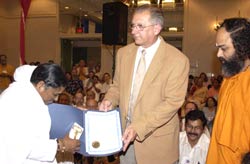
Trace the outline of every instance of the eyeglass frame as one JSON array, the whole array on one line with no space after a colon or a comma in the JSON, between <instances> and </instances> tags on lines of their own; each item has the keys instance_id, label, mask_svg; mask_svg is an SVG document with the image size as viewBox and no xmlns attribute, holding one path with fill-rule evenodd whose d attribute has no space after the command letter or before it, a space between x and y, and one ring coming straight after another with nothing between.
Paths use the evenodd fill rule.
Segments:
<instances>
[{"instance_id":1,"label":"eyeglass frame","mask_svg":"<svg viewBox=\"0 0 250 164\"><path fill-rule=\"evenodd\" d=\"M135 29L139 31L143 31L145 28L156 25L157 24L153 24L145 26L141 24L131 24L130 27L131 30L134 30Z\"/></svg>"}]
</instances>

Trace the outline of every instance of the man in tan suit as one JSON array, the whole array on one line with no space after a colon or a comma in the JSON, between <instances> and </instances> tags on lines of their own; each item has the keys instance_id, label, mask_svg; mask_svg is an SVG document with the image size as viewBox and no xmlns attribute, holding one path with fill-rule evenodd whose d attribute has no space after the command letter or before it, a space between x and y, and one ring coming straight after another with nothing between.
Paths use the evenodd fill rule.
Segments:
<instances>
[{"instance_id":1,"label":"man in tan suit","mask_svg":"<svg viewBox=\"0 0 250 164\"><path fill-rule=\"evenodd\" d=\"M187 88L188 81L189 63L187 57L174 47L164 42L163 38L159 36L164 24L164 20L161 9L147 5L143 5L135 9L132 20L131 28L133 37L135 42L124 47L117 51L116 68L113 85L110 88L100 106L100 110L107 111L119 105L121 111L123 130L124 128L123 138L124 146L123 148L124 154L120 156L121 164L171 164L178 160L179 121L177 112L181 105L183 104ZM142 76L137 74L140 61L142 56L145 56L145 65L146 73ZM138 86L138 77L143 78L139 89L138 96L134 96L134 92Z\"/></svg>"}]
</instances>

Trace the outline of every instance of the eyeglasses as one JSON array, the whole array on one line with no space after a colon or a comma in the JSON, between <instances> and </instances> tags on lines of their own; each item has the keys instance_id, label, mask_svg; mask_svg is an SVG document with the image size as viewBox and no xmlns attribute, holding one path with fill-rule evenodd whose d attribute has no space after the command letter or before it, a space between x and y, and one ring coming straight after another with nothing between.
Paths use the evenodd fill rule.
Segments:
<instances>
[{"instance_id":1,"label":"eyeglasses","mask_svg":"<svg viewBox=\"0 0 250 164\"><path fill-rule=\"evenodd\" d=\"M139 31L143 31L145 28L156 25L154 24L153 24L145 26L141 24L131 24L130 26L131 30L134 30L135 29Z\"/></svg>"}]
</instances>

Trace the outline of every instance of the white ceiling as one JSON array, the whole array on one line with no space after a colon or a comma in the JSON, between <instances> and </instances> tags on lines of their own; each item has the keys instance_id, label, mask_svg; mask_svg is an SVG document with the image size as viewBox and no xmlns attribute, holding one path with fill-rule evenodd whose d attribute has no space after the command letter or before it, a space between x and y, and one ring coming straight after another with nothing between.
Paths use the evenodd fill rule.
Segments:
<instances>
[{"instance_id":1,"label":"white ceiling","mask_svg":"<svg viewBox=\"0 0 250 164\"><path fill-rule=\"evenodd\" d=\"M81 14L83 17L86 13L88 16L88 18L92 20L97 22L101 22L102 18L102 10L103 0L59 0L60 12L62 14L68 14L75 15L77 16ZM67 11L65 8L67 5L69 8Z\"/></svg>"},{"instance_id":2,"label":"white ceiling","mask_svg":"<svg viewBox=\"0 0 250 164\"><path fill-rule=\"evenodd\" d=\"M132 3L132 0L59 0L60 12L60 14L68 14L77 16L81 15L82 16L87 15L87 19L91 20L95 22L102 23L102 7L104 3L112 2L116 1L120 1L125 3L130 4ZM183 0L175 0L175 8L167 6L163 7L163 11L166 11L179 10L179 6L183 11ZM65 8L67 5L69 8L67 11ZM137 2L139 0L133 0ZM150 0L152 1L154 0Z\"/></svg>"}]
</instances>

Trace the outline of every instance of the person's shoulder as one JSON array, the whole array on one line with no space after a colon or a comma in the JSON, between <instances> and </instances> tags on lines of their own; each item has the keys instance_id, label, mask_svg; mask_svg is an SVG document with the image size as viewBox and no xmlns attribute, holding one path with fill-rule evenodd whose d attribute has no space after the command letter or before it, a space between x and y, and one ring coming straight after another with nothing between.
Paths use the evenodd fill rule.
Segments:
<instances>
[{"instance_id":1,"label":"person's shoulder","mask_svg":"<svg viewBox=\"0 0 250 164\"><path fill-rule=\"evenodd\" d=\"M162 49L165 49L165 52L170 56L174 57L174 59L179 60L183 60L187 61L188 59L187 57L183 52L172 45L171 45L165 41L163 40L160 45L161 50Z\"/></svg>"},{"instance_id":2,"label":"person's shoulder","mask_svg":"<svg viewBox=\"0 0 250 164\"><path fill-rule=\"evenodd\" d=\"M183 131L179 133L179 144L182 146L188 144L188 140L187 136L186 131Z\"/></svg>"},{"instance_id":3,"label":"person's shoulder","mask_svg":"<svg viewBox=\"0 0 250 164\"><path fill-rule=\"evenodd\" d=\"M128 44L118 49L118 51L126 51L127 52L138 48L138 47L134 42L129 44Z\"/></svg>"},{"instance_id":4,"label":"person's shoulder","mask_svg":"<svg viewBox=\"0 0 250 164\"><path fill-rule=\"evenodd\" d=\"M181 131L179 134L179 138L181 139L186 137L186 131Z\"/></svg>"},{"instance_id":5,"label":"person's shoulder","mask_svg":"<svg viewBox=\"0 0 250 164\"><path fill-rule=\"evenodd\" d=\"M204 133L203 132L200 138L202 141L202 143L210 143L210 138Z\"/></svg>"},{"instance_id":6,"label":"person's shoulder","mask_svg":"<svg viewBox=\"0 0 250 164\"><path fill-rule=\"evenodd\" d=\"M246 70L247 71L242 72L235 76L238 78L234 78L238 80L238 83L239 85L242 89L244 91L247 93L249 93L250 89L249 85L250 79L250 68ZM231 79L233 79L232 77Z\"/></svg>"}]
</instances>

